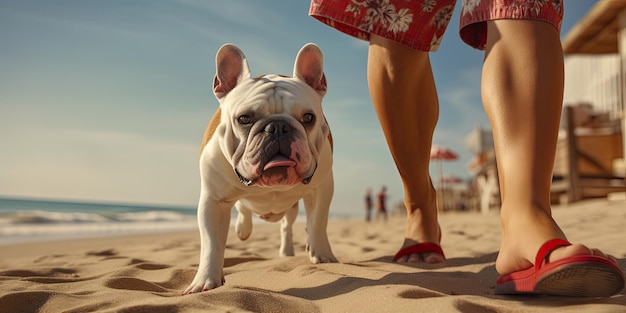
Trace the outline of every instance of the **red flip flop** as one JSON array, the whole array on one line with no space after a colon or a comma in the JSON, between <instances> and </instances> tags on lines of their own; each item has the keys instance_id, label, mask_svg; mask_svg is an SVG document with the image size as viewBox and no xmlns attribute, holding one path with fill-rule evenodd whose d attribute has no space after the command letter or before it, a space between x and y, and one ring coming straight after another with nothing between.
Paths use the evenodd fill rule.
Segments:
<instances>
[{"instance_id":1,"label":"red flip flop","mask_svg":"<svg viewBox=\"0 0 626 313\"><path fill-rule=\"evenodd\" d=\"M547 258L551 252L560 247L572 245L568 241L561 239L553 239L542 245L537 254L534 267L500 276L496 281L495 293L499 295L526 294L538 294L560 296L596 297L608 297L620 292L624 287L625 281L623 272L613 261L606 257L591 255L577 255L548 263Z\"/></svg>"},{"instance_id":2,"label":"red flip flop","mask_svg":"<svg viewBox=\"0 0 626 313\"><path fill-rule=\"evenodd\" d=\"M418 243L404 248L398 251L393 258L394 262L403 256L411 254L428 253L436 253L441 255L445 260L445 256L441 248L438 244L427 242Z\"/></svg>"}]
</instances>

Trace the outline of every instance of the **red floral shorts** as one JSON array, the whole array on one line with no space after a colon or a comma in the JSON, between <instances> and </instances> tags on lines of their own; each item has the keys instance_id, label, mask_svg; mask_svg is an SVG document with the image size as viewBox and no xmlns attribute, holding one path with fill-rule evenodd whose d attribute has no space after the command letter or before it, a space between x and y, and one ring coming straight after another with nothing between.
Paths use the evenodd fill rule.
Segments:
<instances>
[{"instance_id":1,"label":"red floral shorts","mask_svg":"<svg viewBox=\"0 0 626 313\"><path fill-rule=\"evenodd\" d=\"M399 0L312 0L309 14L313 17L334 28L355 37L368 41L372 33L395 41L408 47L422 51L436 51L452 16L456 0L421 0L417 1ZM563 5L562 0L463 0L463 6L460 19L460 35L462 40L471 46L478 49L484 49L486 43L487 31L486 21L501 19L524 19L545 21L560 29L563 13Z\"/></svg>"}]
</instances>

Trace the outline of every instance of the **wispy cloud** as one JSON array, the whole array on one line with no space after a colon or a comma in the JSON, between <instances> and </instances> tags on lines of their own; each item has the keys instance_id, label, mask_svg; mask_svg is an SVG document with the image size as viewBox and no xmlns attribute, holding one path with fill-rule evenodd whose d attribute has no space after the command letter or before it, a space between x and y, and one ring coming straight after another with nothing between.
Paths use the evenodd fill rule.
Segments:
<instances>
[{"instance_id":1,"label":"wispy cloud","mask_svg":"<svg viewBox=\"0 0 626 313\"><path fill-rule=\"evenodd\" d=\"M454 111L456 116L460 117L464 123L472 123L485 121L485 115L482 106L480 90L481 67L468 67L459 69L456 79L447 84L445 91L440 93L440 99L442 106L447 106ZM449 108L443 107L444 110Z\"/></svg>"}]
</instances>

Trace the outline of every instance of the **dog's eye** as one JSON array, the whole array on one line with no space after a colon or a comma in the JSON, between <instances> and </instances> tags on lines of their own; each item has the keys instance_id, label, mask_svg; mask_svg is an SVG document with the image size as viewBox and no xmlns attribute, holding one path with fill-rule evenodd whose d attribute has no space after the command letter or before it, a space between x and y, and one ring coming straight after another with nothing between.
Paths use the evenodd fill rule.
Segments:
<instances>
[{"instance_id":1,"label":"dog's eye","mask_svg":"<svg viewBox=\"0 0 626 313\"><path fill-rule=\"evenodd\" d=\"M311 123L314 121L314 115L311 113L307 113L303 115L301 119L301 122L306 124Z\"/></svg>"},{"instance_id":2,"label":"dog's eye","mask_svg":"<svg viewBox=\"0 0 626 313\"><path fill-rule=\"evenodd\" d=\"M240 124L244 125L249 124L252 122L252 117L249 115L242 115L238 117L237 120L239 123Z\"/></svg>"}]
</instances>

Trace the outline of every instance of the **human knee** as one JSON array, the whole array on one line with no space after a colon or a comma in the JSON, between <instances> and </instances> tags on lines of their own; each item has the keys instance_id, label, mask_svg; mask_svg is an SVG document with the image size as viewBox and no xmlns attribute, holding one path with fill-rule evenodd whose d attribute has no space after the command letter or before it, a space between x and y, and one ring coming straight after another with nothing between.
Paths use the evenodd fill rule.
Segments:
<instances>
[{"instance_id":1,"label":"human knee","mask_svg":"<svg viewBox=\"0 0 626 313\"><path fill-rule=\"evenodd\" d=\"M405 73L413 73L418 72L422 67L430 65L428 52L424 52L409 48L389 39L376 35L372 35L370 41L370 57L375 57L380 63L384 67L395 76Z\"/></svg>"}]
</instances>

